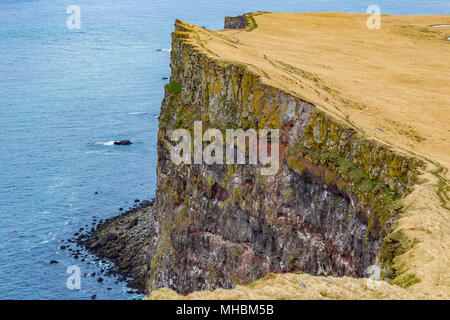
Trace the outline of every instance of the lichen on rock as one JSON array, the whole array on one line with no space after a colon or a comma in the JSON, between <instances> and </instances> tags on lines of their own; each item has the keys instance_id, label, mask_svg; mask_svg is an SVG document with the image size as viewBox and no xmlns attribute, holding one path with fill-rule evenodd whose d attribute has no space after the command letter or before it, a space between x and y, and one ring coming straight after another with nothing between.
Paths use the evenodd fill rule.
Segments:
<instances>
[{"instance_id":1,"label":"lichen on rock","mask_svg":"<svg viewBox=\"0 0 450 320\"><path fill-rule=\"evenodd\" d=\"M158 219L164 230L159 253L153 258L148 285L149 291L165 285L181 293L220 287L228 288L254 281L270 272L285 272L300 271L321 275L364 277L366 269L374 263L384 237L391 231L392 225L401 208L395 202L408 193L413 184L419 162L359 136L355 130L335 120L310 103L277 88L266 86L245 66L216 61L212 56L201 52L195 42L195 27L178 21L172 37L171 66L172 70L171 83L180 83L182 88L176 95L167 88L161 110L158 146L158 183L156 207ZM282 163L278 173L271 177L262 177L254 165L174 165L169 157L170 131L177 128L192 130L193 120L202 120L204 126L223 130L234 126L246 129L270 127L281 130Z\"/></svg>"},{"instance_id":2,"label":"lichen on rock","mask_svg":"<svg viewBox=\"0 0 450 320\"><path fill-rule=\"evenodd\" d=\"M156 200L152 210L152 248L147 250L146 289L152 299L160 295L175 298L200 290L239 288L243 293L258 287L257 280L263 278L264 289L273 276L286 284L292 298L296 297L291 281L296 273L306 273L316 277L305 276L302 281L308 281L319 289L310 296L316 299L321 292L327 292L324 298L334 295L322 287L322 276L337 284L335 298L355 297L355 292L360 291L361 297L374 298L398 297L416 298L424 296L402 290L423 282L423 276L415 273L404 257L418 246L418 241L410 237L411 233L398 228L398 221L409 207L406 198L417 188L419 177L424 171L426 161L367 135L348 119L337 116L319 103L283 85L275 85L270 72L247 63L221 58L207 42L213 39L231 48L239 42L235 39L176 20L172 39L170 84L166 85L159 118L157 180ZM183 128L193 133L193 121L202 121L203 129L214 128L223 132L230 128L254 129L273 128L280 130L280 168L274 176L260 175L260 165L240 164L173 164L170 155L172 130ZM317 76L285 64L271 61L271 67L282 68L302 75L306 82L317 86L317 95L323 97L321 92L333 92ZM380 266L382 277L396 287L384 282L380 286L386 293L369 291L364 278L371 265ZM263 13L225 20L228 27L245 25L244 33L259 27L254 18ZM176 293L167 290L153 291L163 287L173 289ZM289 273L284 278L273 273ZM357 105L345 100L345 104ZM268 292L260 291L263 296Z\"/></svg>"}]
</instances>

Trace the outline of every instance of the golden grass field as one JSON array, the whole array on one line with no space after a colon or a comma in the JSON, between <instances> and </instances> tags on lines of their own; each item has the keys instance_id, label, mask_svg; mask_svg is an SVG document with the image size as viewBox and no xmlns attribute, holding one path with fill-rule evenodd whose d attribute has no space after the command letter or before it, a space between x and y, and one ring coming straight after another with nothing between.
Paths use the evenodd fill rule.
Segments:
<instances>
[{"instance_id":1,"label":"golden grass field","mask_svg":"<svg viewBox=\"0 0 450 320\"><path fill-rule=\"evenodd\" d=\"M159 300L230 300L311 300L334 299L364 299L368 300L373 299L423 299L427 297L416 292L412 292L382 281L363 280L347 277L322 277L305 274L285 273L287 274L273 274L273 273L249 285L245 286L237 285L233 290L217 289L213 291L197 291L184 296L178 294L173 290L166 288L159 289L152 292L150 296L144 299Z\"/></svg>"},{"instance_id":2,"label":"golden grass field","mask_svg":"<svg viewBox=\"0 0 450 320\"><path fill-rule=\"evenodd\" d=\"M312 103L336 119L352 126L369 139L375 139L401 152L424 160L426 165L419 183L405 201L405 212L398 221L396 230L403 230L407 237L417 243L413 248L395 260L396 267L416 276L421 281L405 289L382 282L376 289L367 287L366 279L332 278L332 283L324 282L322 277L290 274L268 277L256 285L239 286L235 289L193 293L189 295L189 299L288 298L337 298L341 299L370 298L450 298L450 203L449 199L450 137L450 40L450 27L431 27L440 24L450 24L450 15L432 16L381 16L381 29L370 30L365 26L369 15L340 13L261 13L252 15L257 27L244 30L228 30L212 31L186 24L192 31L191 41L203 52L220 63L247 65L250 71L260 75L263 83L276 87ZM152 292L150 298L180 298L166 288ZM297 288L300 280L304 282L307 289Z\"/></svg>"}]
</instances>

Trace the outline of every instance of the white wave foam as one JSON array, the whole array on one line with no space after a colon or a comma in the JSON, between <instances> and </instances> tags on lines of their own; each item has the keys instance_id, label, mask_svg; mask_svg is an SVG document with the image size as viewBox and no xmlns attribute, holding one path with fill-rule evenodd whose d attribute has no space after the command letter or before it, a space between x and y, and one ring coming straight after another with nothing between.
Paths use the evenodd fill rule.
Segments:
<instances>
[{"instance_id":1,"label":"white wave foam","mask_svg":"<svg viewBox=\"0 0 450 320\"><path fill-rule=\"evenodd\" d=\"M145 115L148 113L146 112L130 112L127 114L132 115Z\"/></svg>"},{"instance_id":2,"label":"white wave foam","mask_svg":"<svg viewBox=\"0 0 450 320\"><path fill-rule=\"evenodd\" d=\"M114 145L114 140L110 141L103 142L105 141L94 142L91 142L86 145L91 146L109 146ZM94 153L97 151L91 151L89 152L85 152L88 153Z\"/></svg>"},{"instance_id":3,"label":"white wave foam","mask_svg":"<svg viewBox=\"0 0 450 320\"><path fill-rule=\"evenodd\" d=\"M88 145L95 146L102 146L100 145L109 146L114 145L114 141L115 142L113 139L112 141L100 142L96 142Z\"/></svg>"}]
</instances>

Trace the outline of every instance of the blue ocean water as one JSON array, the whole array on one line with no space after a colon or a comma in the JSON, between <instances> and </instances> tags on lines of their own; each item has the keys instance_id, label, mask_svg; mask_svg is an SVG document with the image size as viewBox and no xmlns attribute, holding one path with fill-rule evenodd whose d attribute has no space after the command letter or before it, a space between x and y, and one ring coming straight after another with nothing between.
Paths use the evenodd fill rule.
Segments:
<instances>
[{"instance_id":1,"label":"blue ocean water","mask_svg":"<svg viewBox=\"0 0 450 320\"><path fill-rule=\"evenodd\" d=\"M327 1L323 0L295 1L230 0L224 1L76 0L1 0L0 5L0 299L88 299L95 294L98 299L132 299L140 296L125 293L129 290L113 277L107 277L103 283L98 283L94 277L82 277L80 290L69 290L66 285L68 265L78 265L82 274L98 272L101 266L75 260L67 251L60 250L61 240L69 238L80 228L90 224L93 216L105 218L118 214L118 207L129 208L135 199L150 199L155 193L157 118L163 94L164 77L170 77L170 36L175 18L212 29L222 29L224 16L260 10L300 12L323 11L365 12L368 5L377 4L383 13L398 14L450 14L449 0L418 1L402 0L355 1ZM81 10L81 30L69 30L66 26L68 5L78 5ZM115 146L108 142L119 139L130 139L135 143L130 146ZM58 264L49 264L52 259L58 260Z\"/></svg>"}]
</instances>

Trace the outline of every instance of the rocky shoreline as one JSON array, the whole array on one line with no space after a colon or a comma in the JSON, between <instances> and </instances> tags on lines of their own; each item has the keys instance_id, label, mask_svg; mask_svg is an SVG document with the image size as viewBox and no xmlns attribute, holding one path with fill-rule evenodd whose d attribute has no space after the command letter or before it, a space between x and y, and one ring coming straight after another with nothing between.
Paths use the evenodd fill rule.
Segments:
<instances>
[{"instance_id":1,"label":"rocky shoreline","mask_svg":"<svg viewBox=\"0 0 450 320\"><path fill-rule=\"evenodd\" d=\"M153 237L152 236L153 229L152 218L154 200L138 202L140 200L134 200L137 204L133 207L120 215L97 222L95 216L90 231L80 227L79 232L75 233L73 239L67 239L68 244L60 247L64 250L68 249L74 258L84 260L81 249L71 249L69 243L74 243L79 247L85 248L88 252L96 256L95 262L112 262L111 266L100 270L97 274L91 274L92 277L98 276L98 281L103 282L101 275L107 276L118 275L118 281L128 281L127 285L131 290L127 293L136 293L141 294L145 293L146 278L147 270L147 253Z\"/></svg>"},{"instance_id":2,"label":"rocky shoreline","mask_svg":"<svg viewBox=\"0 0 450 320\"><path fill-rule=\"evenodd\" d=\"M380 140L370 138L350 118L353 113L338 93L328 87L315 75L280 61L272 61L246 49L236 38L261 49L266 48L247 35L257 27L255 16L273 26L272 19L283 22L283 16L255 14L245 16L248 26L240 34L224 35L177 20L172 35L170 83L166 85L159 118L156 201L141 204L121 215L101 222L87 234L80 234L76 242L101 259L108 259L116 266L115 273L134 279L127 285L150 295L162 287L184 296L196 291L208 292L212 290L252 288L261 284L258 279L270 280L275 273L297 275L305 273L315 277L306 286L319 288L318 293L323 297L323 282L330 285L343 279L342 286L357 285L355 292L342 291L338 298L363 296L371 291L366 278L374 268L379 270L378 280L385 280L383 292L392 297L408 296L403 289L420 287L433 296L437 286L429 279L429 272L423 273L409 252L418 248L417 234L407 233L419 225L423 215L421 206L419 220L412 223L407 221L417 196L419 177L427 170L424 161ZM280 130L280 140L268 144L280 149L279 171L273 176L261 174L262 167L251 164L175 164L171 158L172 142L171 133L178 128L193 128L195 121L202 121L203 128L213 128L222 132L230 128L257 129L268 127ZM444 270L445 264L438 261L435 270ZM448 294L445 285L439 288L444 296ZM338 104L346 112L333 112ZM429 239L428 244L433 248L439 246ZM442 258L448 250L442 245ZM290 286L280 285L283 293ZM281 82L273 82L269 73ZM257 297L268 297L264 291ZM432 203L438 203L431 194ZM286 45L283 37L279 43Z\"/></svg>"}]
</instances>

